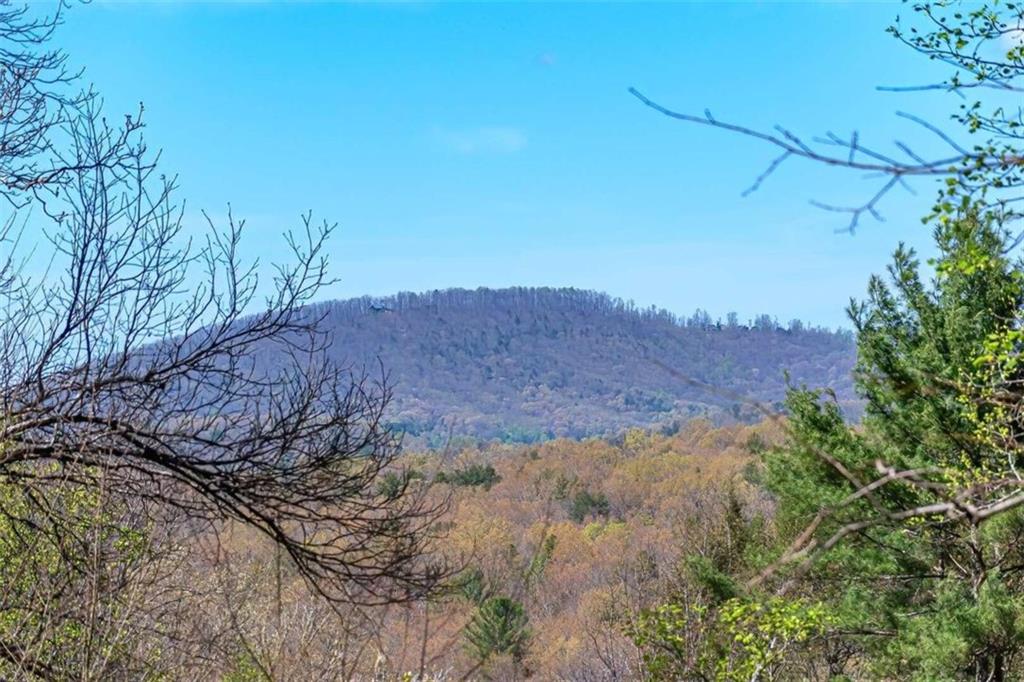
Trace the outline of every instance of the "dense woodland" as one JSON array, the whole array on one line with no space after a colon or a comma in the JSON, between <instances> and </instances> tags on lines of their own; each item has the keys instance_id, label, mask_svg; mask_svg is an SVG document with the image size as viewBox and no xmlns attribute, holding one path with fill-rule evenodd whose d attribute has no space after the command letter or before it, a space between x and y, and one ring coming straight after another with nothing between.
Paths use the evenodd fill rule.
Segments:
<instances>
[{"instance_id":1,"label":"dense woodland","mask_svg":"<svg viewBox=\"0 0 1024 682\"><path fill-rule=\"evenodd\" d=\"M701 590L690 574L695 561L721 567L771 535L771 501L758 487L754 453L780 438L780 428L773 424L717 428L703 420L694 420L672 437L633 429L619 439L557 440L535 445L495 444L445 452L408 453L403 460L404 470L439 496L450 497L448 531L439 548L463 568L449 588L427 602L354 612L340 622L285 564L278 575L273 545L235 528L216 545L201 539L180 575L164 585L188 583L189 636L200 638L203 659L181 647L179 632L161 644L161 665L185 672L185 678L260 679L264 671L272 679L502 679L638 679L644 677L644 649L635 639L644 612L685 589ZM277 579L283 580L281 601L277 601ZM513 616L499 611L506 604Z\"/></svg>"},{"instance_id":2,"label":"dense woodland","mask_svg":"<svg viewBox=\"0 0 1024 682\"><path fill-rule=\"evenodd\" d=\"M934 154L898 143L896 156L832 134L807 141L782 126L768 132L673 110L633 90L640 103L684 126L717 128L775 147L779 154L750 190L787 162L825 164L879 184L861 206L823 206L850 216L850 230L907 180L936 179L941 189L925 220L938 254L926 264L902 244L848 310L853 336L760 318L748 325L698 314L687 320L576 290L450 291L322 304L331 279L325 249L334 227L304 214L285 240L290 249L262 303L256 268L238 258L245 228L231 213L196 240L185 227L176 187L143 141L141 111L113 123L54 43L63 15L0 4L0 193L9 212L0 229L0 680L362 680L416 682L468 680L970 680L1024 680L1024 481L1019 457L1024 436L1024 282L1019 207L1024 185L1024 124L1018 96L1024 86L1024 7L1006 1L982 5L939 2L913 5L889 30L898 41L954 71L948 80L925 87L958 96L949 133L918 118L943 148ZM20 228L31 210L53 252L52 277L37 277Z\"/></svg>"},{"instance_id":3,"label":"dense woodland","mask_svg":"<svg viewBox=\"0 0 1024 682\"><path fill-rule=\"evenodd\" d=\"M312 314L322 316L333 337L330 355L339 362L373 366L378 358L391 377L394 394L390 417L415 446L442 446L451 435L529 443L552 437L612 435L631 427L673 429L695 417L708 417L718 422L761 419L756 402L773 409L784 397L788 382L832 389L852 417L859 413L850 375L855 355L851 333L808 327L795 320L783 326L767 314L741 323L734 313L717 320L701 309L683 320L664 310L638 307L603 294L573 289L519 288L511 289L448 290L317 304Z\"/></svg>"}]
</instances>

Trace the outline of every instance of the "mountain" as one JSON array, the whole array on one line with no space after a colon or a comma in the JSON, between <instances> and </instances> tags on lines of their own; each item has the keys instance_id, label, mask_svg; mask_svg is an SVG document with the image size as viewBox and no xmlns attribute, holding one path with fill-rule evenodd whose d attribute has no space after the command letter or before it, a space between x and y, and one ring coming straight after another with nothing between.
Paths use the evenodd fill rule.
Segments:
<instances>
[{"instance_id":1,"label":"mountain","mask_svg":"<svg viewBox=\"0 0 1024 682\"><path fill-rule=\"evenodd\" d=\"M727 322L713 321L703 310L684 320L664 310L638 307L601 293L572 289L532 288L452 289L421 294L402 293L386 298L364 298L315 304L311 312L323 315L334 337L329 352L339 362L370 367L379 359L390 374L394 395L390 418L411 438L431 446L441 445L449 435L527 442L556 436L608 435L636 426L668 430L698 415L720 422L752 419L760 415L743 398L770 405L784 398L786 371L793 383L832 389L846 409L857 411L850 375L855 356L852 334L790 323L785 329L765 314L744 325L731 314Z\"/></svg>"}]
</instances>

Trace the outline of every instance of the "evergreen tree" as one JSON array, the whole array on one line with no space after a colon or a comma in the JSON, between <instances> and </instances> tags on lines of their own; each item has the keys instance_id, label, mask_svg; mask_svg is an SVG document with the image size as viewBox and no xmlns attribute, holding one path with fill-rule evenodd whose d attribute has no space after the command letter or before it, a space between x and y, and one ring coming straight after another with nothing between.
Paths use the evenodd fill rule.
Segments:
<instances>
[{"instance_id":1,"label":"evergreen tree","mask_svg":"<svg viewBox=\"0 0 1024 682\"><path fill-rule=\"evenodd\" d=\"M488 599L481 604L466 627L464 632L470 653L482 664L495 655L508 655L518 662L523 658L530 635L528 624L528 618L522 605L517 601L508 597L500 596Z\"/></svg>"},{"instance_id":2,"label":"evergreen tree","mask_svg":"<svg viewBox=\"0 0 1024 682\"><path fill-rule=\"evenodd\" d=\"M778 499L777 523L783 538L794 539L785 556L796 570L782 570L782 589L797 590L828 602L836 619L835 634L859 670L868 666L873 674L905 678L999 680L1024 674L1024 543L1024 515L1007 503L1018 489L1015 447L991 434L1011 426L992 395L1010 399L1016 378L991 371L993 363L1005 367L1014 347L992 345L1016 327L1024 297L1022 266L1005 255L1008 236L988 217L967 211L957 219L942 221L935 234L940 253L931 285L925 282L913 252L900 247L889 270L890 283L872 277L867 302L851 305L850 313L858 332L857 386L866 403L865 419L857 428L846 425L837 406L816 391L793 390L788 398L793 436L789 447L767 454L768 486Z\"/></svg>"}]
</instances>

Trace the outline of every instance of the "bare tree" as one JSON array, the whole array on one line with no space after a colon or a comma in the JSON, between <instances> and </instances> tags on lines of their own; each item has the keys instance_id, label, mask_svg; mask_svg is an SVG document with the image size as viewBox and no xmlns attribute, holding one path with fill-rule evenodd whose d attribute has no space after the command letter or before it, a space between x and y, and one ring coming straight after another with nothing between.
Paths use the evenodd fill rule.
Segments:
<instances>
[{"instance_id":1,"label":"bare tree","mask_svg":"<svg viewBox=\"0 0 1024 682\"><path fill-rule=\"evenodd\" d=\"M104 120L98 100L88 92L67 94L75 86L62 54L45 47L59 16L35 22L26 8L0 11L0 186L14 209L0 233L0 481L28 489L58 481L91 489L102 481L116 494L212 527L228 519L246 524L270 538L316 591L331 601L366 604L413 600L430 591L446 571L430 559L430 545L443 503L433 503L397 469L399 440L383 420L391 393L383 370L377 375L329 363L324 355L332 341L319 316L305 307L330 283L323 246L335 227L304 215L299 231L286 234L292 263L276 267L270 293L261 301L257 267L239 258L244 223L229 215L223 227L208 218L201 230L185 225L173 178L162 175L143 140L141 118L129 115L118 127ZM44 274L36 276L40 244L53 250ZM400 484L380 488L380 476L396 472Z\"/></svg>"},{"instance_id":2,"label":"bare tree","mask_svg":"<svg viewBox=\"0 0 1024 682\"><path fill-rule=\"evenodd\" d=\"M934 212L945 215L962 207L957 199L966 198L1000 212L1007 220L1019 215L1018 205L1024 198L1024 160L1019 147L1024 138L1024 119L1019 96L1024 90L1024 7L1010 3L1003 6L967 5L943 0L914 4L913 9L925 22L921 29L896 22L888 31L895 37L929 58L952 66L953 74L945 82L915 86L879 86L886 91L942 90L958 96L963 102L953 118L962 128L968 142L913 113L897 112L898 116L926 130L938 142L941 150L926 154L897 139L891 151L865 143L858 130L847 136L830 131L809 138L780 125L767 131L720 119L706 109L700 114L681 112L656 102L633 87L628 91L646 106L670 118L755 139L775 148L778 154L742 195L753 193L788 160L802 160L847 170L878 180L865 202L847 206L812 200L811 204L828 211L850 215L845 231L855 231L864 215L884 222L878 205L898 185L913 191L906 181L921 177L944 180ZM992 102L969 101L969 94L982 89L999 98Z\"/></svg>"}]
</instances>

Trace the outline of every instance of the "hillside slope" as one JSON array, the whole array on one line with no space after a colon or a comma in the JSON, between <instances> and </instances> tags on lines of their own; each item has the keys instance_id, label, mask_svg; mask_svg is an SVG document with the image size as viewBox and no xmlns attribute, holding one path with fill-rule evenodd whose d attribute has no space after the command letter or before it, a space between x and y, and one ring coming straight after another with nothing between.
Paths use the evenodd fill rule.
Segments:
<instances>
[{"instance_id":1,"label":"hillside slope","mask_svg":"<svg viewBox=\"0 0 1024 682\"><path fill-rule=\"evenodd\" d=\"M641 309L603 294L573 289L516 288L508 289L449 290L418 294L403 293L384 299L365 298L317 304L313 312L324 314L334 336L330 352L337 361L370 366L379 356L391 378L395 396L391 417L411 436L435 445L451 434L526 442L552 436L584 436L615 433L631 426L666 428L700 414L720 420L753 418L753 409L737 400L738 395L771 404L784 396L786 370L794 383L833 389L841 401L853 405L850 372L855 357L851 335L792 324L783 330L765 315L751 324L715 323L702 311L684 321L657 309ZM685 382L658 364L721 390L711 391Z\"/></svg>"}]
</instances>

